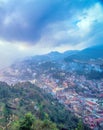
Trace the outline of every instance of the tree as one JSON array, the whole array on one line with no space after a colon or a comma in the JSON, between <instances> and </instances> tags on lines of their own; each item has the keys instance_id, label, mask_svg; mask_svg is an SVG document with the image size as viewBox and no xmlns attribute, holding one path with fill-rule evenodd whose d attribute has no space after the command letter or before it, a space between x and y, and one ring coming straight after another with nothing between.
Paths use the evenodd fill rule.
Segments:
<instances>
[{"instance_id":1,"label":"tree","mask_svg":"<svg viewBox=\"0 0 103 130\"><path fill-rule=\"evenodd\" d=\"M19 130L20 126L19 121L16 121L12 123L10 129L11 130Z\"/></svg>"},{"instance_id":2,"label":"tree","mask_svg":"<svg viewBox=\"0 0 103 130\"><path fill-rule=\"evenodd\" d=\"M27 113L24 118L25 119L23 119L19 122L20 128L19 126L19 130L32 130L32 126L35 119L31 113Z\"/></svg>"},{"instance_id":3,"label":"tree","mask_svg":"<svg viewBox=\"0 0 103 130\"><path fill-rule=\"evenodd\" d=\"M81 120L79 120L77 128L74 130L84 130L83 124Z\"/></svg>"},{"instance_id":4,"label":"tree","mask_svg":"<svg viewBox=\"0 0 103 130\"><path fill-rule=\"evenodd\" d=\"M10 121L11 111L7 106L7 104L5 104L3 112L4 112L4 116L5 120L6 130L8 129L7 126L8 122Z\"/></svg>"},{"instance_id":5,"label":"tree","mask_svg":"<svg viewBox=\"0 0 103 130\"><path fill-rule=\"evenodd\" d=\"M58 129L55 123L51 122L51 121L47 119L43 121L40 120L36 120L33 125L33 130L58 130Z\"/></svg>"},{"instance_id":6,"label":"tree","mask_svg":"<svg viewBox=\"0 0 103 130\"><path fill-rule=\"evenodd\" d=\"M26 114L22 120L19 120L13 123L11 126L10 130L58 130L58 129L55 123L52 122L48 119L46 119L43 121L39 119L35 119L33 115L31 113L27 113L29 114Z\"/></svg>"}]
</instances>

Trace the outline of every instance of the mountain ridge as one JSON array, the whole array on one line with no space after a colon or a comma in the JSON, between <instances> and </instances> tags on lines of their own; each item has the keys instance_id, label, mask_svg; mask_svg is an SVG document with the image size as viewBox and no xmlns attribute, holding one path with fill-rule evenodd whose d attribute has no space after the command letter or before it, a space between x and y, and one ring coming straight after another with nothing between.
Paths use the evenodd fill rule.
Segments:
<instances>
[{"instance_id":1,"label":"mountain ridge","mask_svg":"<svg viewBox=\"0 0 103 130\"><path fill-rule=\"evenodd\" d=\"M65 60L66 61L68 61L66 62L73 60L71 61L76 60L83 60L81 61L93 59L103 58L103 45L97 45L99 46L95 46L89 47L80 51L77 53L67 57Z\"/></svg>"}]
</instances>

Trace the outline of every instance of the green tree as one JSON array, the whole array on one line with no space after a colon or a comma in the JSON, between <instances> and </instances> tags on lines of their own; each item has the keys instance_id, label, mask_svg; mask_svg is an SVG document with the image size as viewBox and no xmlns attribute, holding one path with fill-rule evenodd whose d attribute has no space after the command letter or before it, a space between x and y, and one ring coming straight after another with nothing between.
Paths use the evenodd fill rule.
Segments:
<instances>
[{"instance_id":1,"label":"green tree","mask_svg":"<svg viewBox=\"0 0 103 130\"><path fill-rule=\"evenodd\" d=\"M6 127L6 130L8 129L7 126L8 122L10 121L10 117L12 113L11 114L11 110L7 107L7 104L5 104L3 112L4 114L5 123Z\"/></svg>"},{"instance_id":2,"label":"green tree","mask_svg":"<svg viewBox=\"0 0 103 130\"><path fill-rule=\"evenodd\" d=\"M19 121L15 121L17 122L13 122L11 125L10 130L19 130L20 124L19 126Z\"/></svg>"},{"instance_id":3,"label":"green tree","mask_svg":"<svg viewBox=\"0 0 103 130\"><path fill-rule=\"evenodd\" d=\"M58 129L55 123L52 122L48 119L46 119L43 121L39 119L35 119L31 113L27 113L29 114L26 114L24 118L21 120L19 120L15 122L13 122L9 130L58 130Z\"/></svg>"},{"instance_id":4,"label":"green tree","mask_svg":"<svg viewBox=\"0 0 103 130\"><path fill-rule=\"evenodd\" d=\"M19 126L19 130L32 130L32 126L35 119L31 113L27 113L24 118L25 119L23 119L19 122L20 128Z\"/></svg>"},{"instance_id":5,"label":"green tree","mask_svg":"<svg viewBox=\"0 0 103 130\"><path fill-rule=\"evenodd\" d=\"M42 125L42 129L45 130L58 130L55 123L53 123L49 120L44 120L43 124Z\"/></svg>"},{"instance_id":6,"label":"green tree","mask_svg":"<svg viewBox=\"0 0 103 130\"><path fill-rule=\"evenodd\" d=\"M81 120L79 120L77 128L74 130L84 130L84 128L83 124Z\"/></svg>"},{"instance_id":7,"label":"green tree","mask_svg":"<svg viewBox=\"0 0 103 130\"><path fill-rule=\"evenodd\" d=\"M58 130L58 129L55 123L51 122L51 121L47 119L43 121L40 120L36 120L33 125L33 130Z\"/></svg>"}]
</instances>

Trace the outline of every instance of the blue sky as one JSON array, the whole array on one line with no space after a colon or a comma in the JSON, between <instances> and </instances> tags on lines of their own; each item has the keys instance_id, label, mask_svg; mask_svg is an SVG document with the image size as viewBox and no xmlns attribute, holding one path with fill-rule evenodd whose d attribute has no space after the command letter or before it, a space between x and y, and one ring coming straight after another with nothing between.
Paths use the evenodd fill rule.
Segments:
<instances>
[{"instance_id":1,"label":"blue sky","mask_svg":"<svg viewBox=\"0 0 103 130\"><path fill-rule=\"evenodd\" d=\"M79 50L89 46L95 45L102 44L103 30L103 4L102 0L20 0L22 1L16 0L0 0L0 57L1 61L0 66L4 66L9 64L15 60L16 59L37 54L42 54L47 53L51 51L58 51L62 52L66 50L71 50L79 49Z\"/></svg>"}]
</instances>

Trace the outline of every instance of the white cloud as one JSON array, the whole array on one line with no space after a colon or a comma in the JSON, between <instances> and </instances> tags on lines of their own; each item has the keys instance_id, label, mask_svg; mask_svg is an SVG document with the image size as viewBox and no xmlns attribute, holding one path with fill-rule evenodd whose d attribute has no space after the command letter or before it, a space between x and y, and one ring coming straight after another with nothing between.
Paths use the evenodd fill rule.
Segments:
<instances>
[{"instance_id":1,"label":"white cloud","mask_svg":"<svg viewBox=\"0 0 103 130\"><path fill-rule=\"evenodd\" d=\"M84 10L82 15L80 16L79 17L79 22L77 24L78 27L81 32L82 37L83 36L87 34L91 31L92 31L92 27L95 26L93 25L101 22L103 22L103 8L100 3L96 3L94 6L87 10Z\"/></svg>"},{"instance_id":2,"label":"white cloud","mask_svg":"<svg viewBox=\"0 0 103 130\"><path fill-rule=\"evenodd\" d=\"M99 39L100 35L102 36L101 27L100 28L99 24L103 25L103 8L101 4L100 3L96 3L94 4L90 4L93 6L90 6L82 11L79 11L75 13L76 10L80 10L79 8L73 11L72 16L68 15L68 19L63 18L62 20L57 20L53 17L54 21L50 20L52 19L52 14L49 20L47 17L50 16L48 12L46 15L42 15L43 10L44 8L37 13L36 9L40 9L38 7L34 10L32 9L28 10L24 9L24 11L22 10L25 4L24 3L22 7L21 5L21 10L17 9L19 10L16 13L16 8L13 6L15 9L15 11L10 12L5 15L2 20L4 27L2 30L5 32L6 31L6 27L10 27L7 32L6 36L8 36L9 32L11 32L11 36L16 36L20 35L20 38L24 38L24 40L22 41L27 41L27 43L25 42L21 42L18 40L19 38L15 39L14 37L13 42L9 42L0 40L0 57L1 61L0 63L0 67L8 65L13 62L18 58L23 58L27 56L32 56L36 54L44 54L54 50L62 52L66 50L82 49L86 47L90 44L94 44L94 34L91 38L91 32L98 31L95 29L95 25L98 25L99 29L98 38L95 39ZM7 0L0 0L0 6L4 1L4 3L9 1ZM39 40L38 40L34 42L33 41L37 36ZM37 29L36 31L34 26L38 25ZM42 24L42 19L43 21L44 19L44 24ZM46 23L45 21L50 21L48 20L52 21ZM38 15L40 15L40 20L37 19L39 19ZM41 7L42 5L43 4L38 5ZM22 17L26 15L28 17ZM38 28L42 26L44 27L42 28ZM16 27L17 31L14 31ZM53 12L53 16L56 14L54 13ZM10 25L15 25L13 26L8 26ZM24 29L22 33L22 28ZM23 28L28 28L27 30ZM39 33L39 30L43 30L41 31ZM25 34L26 31L29 32ZM28 5L26 5L27 9ZM63 17L64 13L63 15L60 17ZM26 35L22 35L23 33ZM44 6L48 6L48 3L47 5ZM40 36L36 35L39 34ZM65 10L64 7L63 10ZM58 17L57 14L56 17ZM2 31L1 32L2 35Z\"/></svg>"},{"instance_id":3,"label":"white cloud","mask_svg":"<svg viewBox=\"0 0 103 130\"><path fill-rule=\"evenodd\" d=\"M45 46L43 43L42 45L39 43L35 45L35 44L31 46L28 45L30 44L25 43L15 42L13 43L1 40L0 41L0 68L4 68L4 67L8 66L17 60L19 60L28 56L31 56L39 54L44 54L49 52L52 51L53 48L49 46Z\"/></svg>"},{"instance_id":4,"label":"white cloud","mask_svg":"<svg viewBox=\"0 0 103 130\"><path fill-rule=\"evenodd\" d=\"M16 43L11 44L11 42L4 41L0 40L0 69L2 67L3 68L9 65L17 60L17 59L24 58L24 57L29 55L29 50L28 52L29 48L27 51L27 47L26 47L23 45L19 43L20 44Z\"/></svg>"}]
</instances>

